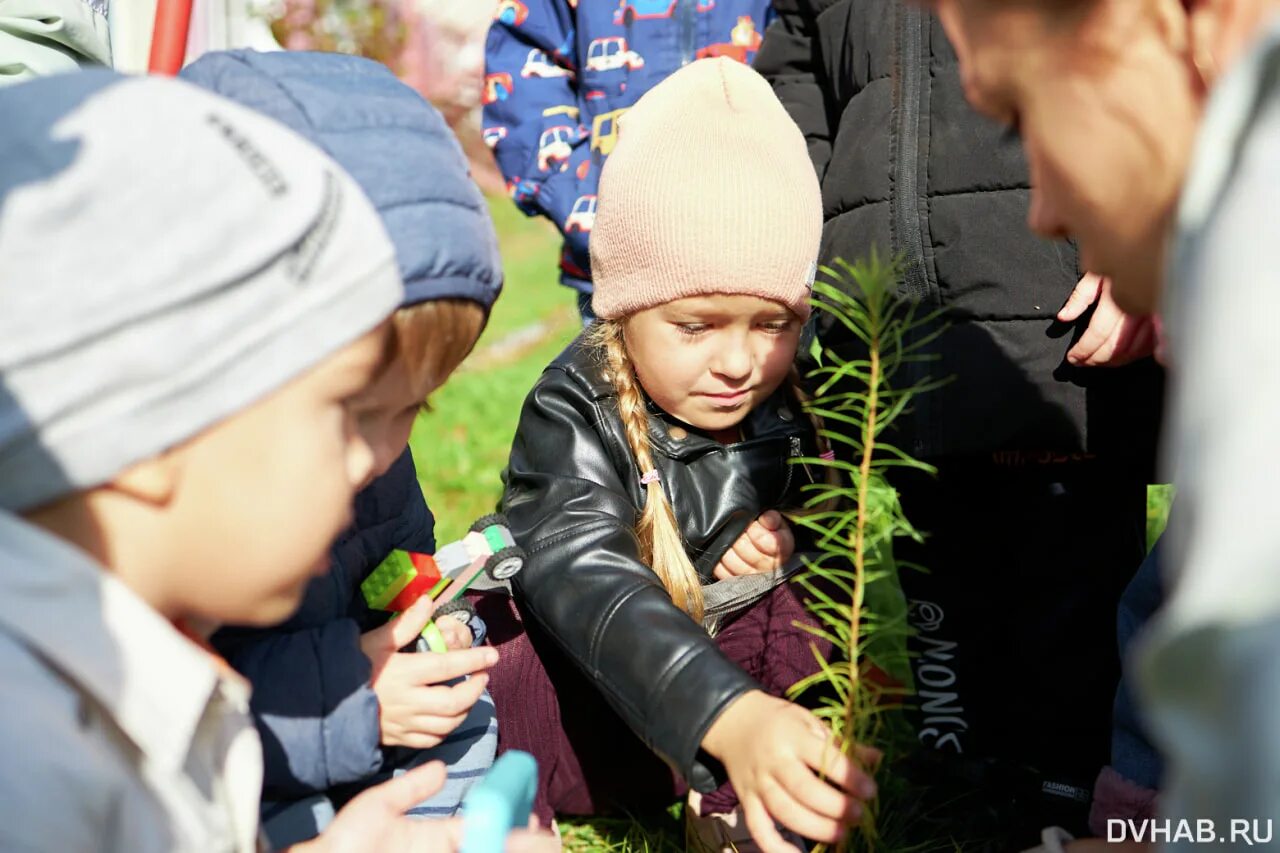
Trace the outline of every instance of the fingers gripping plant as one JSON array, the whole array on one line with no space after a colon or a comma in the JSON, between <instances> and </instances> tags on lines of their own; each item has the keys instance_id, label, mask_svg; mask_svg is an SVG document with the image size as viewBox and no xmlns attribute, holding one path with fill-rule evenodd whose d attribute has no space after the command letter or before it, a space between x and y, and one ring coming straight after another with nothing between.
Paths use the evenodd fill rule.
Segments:
<instances>
[{"instance_id":1,"label":"fingers gripping plant","mask_svg":"<svg viewBox=\"0 0 1280 853\"><path fill-rule=\"evenodd\" d=\"M913 397L943 384L923 377L928 345L943 331L936 312L927 312L898 293L901 264L882 262L873 250L869 259L851 265L840 259L820 271L826 279L814 285L815 306L846 328L862 345L850 359L815 344L813 354L818 366L808 375L815 392L806 405L820 420L837 458L796 460L839 472L825 483L810 485L806 508L794 521L816 533L818 554L798 581L809 596L809 609L820 626L808 629L834 646L831 663L817 653L821 671L792 687L792 695L815 689L820 693L818 715L832 728L832 743L865 765L868 754L857 746L874 745L892 758L898 750L914 741L901 714L903 698L912 692L907 653L907 607L897 573L908 565L894 561L893 542L898 537L922 538L905 516L885 473L896 466L934 471L885 439L896 421L909 411ZM837 850L878 848L883 835L882 814L892 788L880 779L881 798L864 809L862 825L839 843Z\"/></svg>"}]
</instances>

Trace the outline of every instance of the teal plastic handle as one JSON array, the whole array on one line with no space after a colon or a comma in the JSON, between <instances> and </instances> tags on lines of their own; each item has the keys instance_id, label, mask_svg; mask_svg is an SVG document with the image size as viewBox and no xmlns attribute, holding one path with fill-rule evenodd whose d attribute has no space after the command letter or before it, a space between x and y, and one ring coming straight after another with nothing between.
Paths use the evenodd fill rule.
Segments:
<instances>
[{"instance_id":1,"label":"teal plastic handle","mask_svg":"<svg viewBox=\"0 0 1280 853\"><path fill-rule=\"evenodd\" d=\"M464 833L461 853L502 853L509 833L513 829L527 826L536 790L537 780L537 762L530 754L514 750L506 753L497 760L479 784L469 791L463 801Z\"/></svg>"}]
</instances>

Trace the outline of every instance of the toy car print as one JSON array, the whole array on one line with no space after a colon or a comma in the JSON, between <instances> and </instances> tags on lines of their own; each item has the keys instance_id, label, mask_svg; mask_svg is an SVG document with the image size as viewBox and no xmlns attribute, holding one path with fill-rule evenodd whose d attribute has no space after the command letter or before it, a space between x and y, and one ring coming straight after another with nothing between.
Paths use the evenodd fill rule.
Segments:
<instances>
[{"instance_id":1,"label":"toy car print","mask_svg":"<svg viewBox=\"0 0 1280 853\"><path fill-rule=\"evenodd\" d=\"M543 131L539 139L538 169L543 172L550 171L553 166L567 162L572 153L572 143L577 137L576 129L566 125L557 125Z\"/></svg>"},{"instance_id":2,"label":"toy car print","mask_svg":"<svg viewBox=\"0 0 1280 853\"><path fill-rule=\"evenodd\" d=\"M508 134L508 129L503 126L485 127L482 132L482 138L486 145L491 149L495 148L499 142L506 138Z\"/></svg>"},{"instance_id":3,"label":"toy car print","mask_svg":"<svg viewBox=\"0 0 1280 853\"><path fill-rule=\"evenodd\" d=\"M543 50L535 48L530 50L525 63L520 73L523 78L537 77L542 78L573 77L573 72L566 68L554 63Z\"/></svg>"},{"instance_id":4,"label":"toy car print","mask_svg":"<svg viewBox=\"0 0 1280 853\"><path fill-rule=\"evenodd\" d=\"M597 195L583 195L576 200L574 206L565 223L565 232L570 233L574 231L585 232L591 232L596 214Z\"/></svg>"},{"instance_id":5,"label":"toy car print","mask_svg":"<svg viewBox=\"0 0 1280 853\"><path fill-rule=\"evenodd\" d=\"M501 0L496 7L494 14L494 20L513 26L518 26L524 23L528 15L528 7L519 0Z\"/></svg>"},{"instance_id":6,"label":"toy car print","mask_svg":"<svg viewBox=\"0 0 1280 853\"><path fill-rule=\"evenodd\" d=\"M486 105L505 100L509 97L513 89L513 82L510 72L499 72L485 75L484 88L482 96L482 103Z\"/></svg>"},{"instance_id":7,"label":"toy car print","mask_svg":"<svg viewBox=\"0 0 1280 853\"><path fill-rule=\"evenodd\" d=\"M624 68L635 70L644 67L644 59L629 48L626 39L622 37L608 37L593 40L588 47L587 68L596 71L606 71Z\"/></svg>"}]
</instances>

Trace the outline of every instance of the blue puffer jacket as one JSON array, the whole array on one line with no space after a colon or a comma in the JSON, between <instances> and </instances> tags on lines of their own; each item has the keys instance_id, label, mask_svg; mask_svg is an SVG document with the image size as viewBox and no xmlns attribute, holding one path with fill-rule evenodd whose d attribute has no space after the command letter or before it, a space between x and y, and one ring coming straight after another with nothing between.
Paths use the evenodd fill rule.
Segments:
<instances>
[{"instance_id":1,"label":"blue puffer jacket","mask_svg":"<svg viewBox=\"0 0 1280 853\"><path fill-rule=\"evenodd\" d=\"M395 246L406 293L404 305L445 298L469 299L487 309L495 300L503 280L496 239L484 199L468 175L467 163L455 136L438 112L379 63L355 57L319 53L230 51L208 54L182 71L182 78L257 110L285 124L327 152L354 177L376 207ZM284 625L271 629L225 629L214 635L214 644L253 685L251 708L263 740L265 759L264 798L271 800L292 799L368 778L388 766L380 745L378 703L369 683L370 663L359 648L359 634L386 622L386 614L368 611L358 585L393 549L434 552L434 522L419 486L408 450L391 467L356 497L354 525L333 547L331 571L311 583L299 611Z\"/></svg>"},{"instance_id":2,"label":"blue puffer jacket","mask_svg":"<svg viewBox=\"0 0 1280 853\"><path fill-rule=\"evenodd\" d=\"M686 63L707 56L728 56L750 63L772 12L767 0L500 0L487 41L484 92L484 137L493 149L515 203L529 215L546 215L566 236L561 262L561 282L582 292L591 291L588 244L601 165L613 148L619 117L649 89Z\"/></svg>"}]
</instances>

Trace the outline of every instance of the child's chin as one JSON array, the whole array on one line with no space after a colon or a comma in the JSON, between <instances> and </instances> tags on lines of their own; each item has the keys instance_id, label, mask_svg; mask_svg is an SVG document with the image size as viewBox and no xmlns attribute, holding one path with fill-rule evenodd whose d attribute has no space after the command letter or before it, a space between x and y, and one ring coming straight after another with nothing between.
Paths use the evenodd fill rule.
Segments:
<instances>
[{"instance_id":1,"label":"child's chin","mask_svg":"<svg viewBox=\"0 0 1280 853\"><path fill-rule=\"evenodd\" d=\"M291 617L301 605L309 576L290 590L277 592L273 595L264 595L242 618L234 622L248 626L269 627L280 623Z\"/></svg>"}]
</instances>

